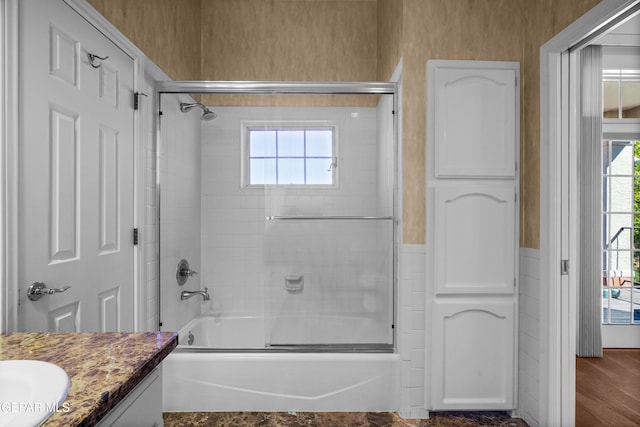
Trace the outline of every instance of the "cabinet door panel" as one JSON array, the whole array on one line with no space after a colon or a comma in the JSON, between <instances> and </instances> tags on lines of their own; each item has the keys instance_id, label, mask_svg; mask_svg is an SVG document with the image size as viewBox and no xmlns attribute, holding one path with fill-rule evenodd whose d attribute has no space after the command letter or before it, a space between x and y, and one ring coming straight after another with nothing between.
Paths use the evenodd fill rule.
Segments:
<instances>
[{"instance_id":1,"label":"cabinet door panel","mask_svg":"<svg viewBox=\"0 0 640 427\"><path fill-rule=\"evenodd\" d=\"M514 294L516 252L515 207L515 190L513 182L508 181L503 183L481 184L460 184L436 188L435 193L435 262L436 294L459 294L463 293L482 294Z\"/></svg>"},{"instance_id":2,"label":"cabinet door panel","mask_svg":"<svg viewBox=\"0 0 640 427\"><path fill-rule=\"evenodd\" d=\"M496 410L513 408L514 368L514 303L510 301L457 302L449 301L435 301L434 305L433 330L433 342L432 381L431 386L432 406L433 410Z\"/></svg>"},{"instance_id":3,"label":"cabinet door panel","mask_svg":"<svg viewBox=\"0 0 640 427\"><path fill-rule=\"evenodd\" d=\"M519 141L518 130L518 96L516 88L517 73L515 69L488 69L454 64L435 68L435 120L437 127L435 137L436 177L515 177L516 145Z\"/></svg>"}]
</instances>

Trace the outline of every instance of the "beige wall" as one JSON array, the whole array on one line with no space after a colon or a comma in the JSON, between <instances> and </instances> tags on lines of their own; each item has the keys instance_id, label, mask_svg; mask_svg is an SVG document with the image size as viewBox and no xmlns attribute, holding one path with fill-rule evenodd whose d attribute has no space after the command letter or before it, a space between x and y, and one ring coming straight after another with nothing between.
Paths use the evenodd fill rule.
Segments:
<instances>
[{"instance_id":1,"label":"beige wall","mask_svg":"<svg viewBox=\"0 0 640 427\"><path fill-rule=\"evenodd\" d=\"M204 0L202 12L202 80L321 81L376 81L377 11L377 0ZM279 97L275 99L267 97L215 97L203 96L203 102L214 105L286 105L375 105L376 99L370 98L366 99L352 96L316 97Z\"/></svg>"},{"instance_id":2,"label":"beige wall","mask_svg":"<svg viewBox=\"0 0 640 427\"><path fill-rule=\"evenodd\" d=\"M201 53L200 39L201 29L200 24L201 0L88 0L88 2L98 10L150 58L155 63L171 77L176 80L199 80L201 67L200 63Z\"/></svg>"},{"instance_id":3,"label":"beige wall","mask_svg":"<svg viewBox=\"0 0 640 427\"><path fill-rule=\"evenodd\" d=\"M203 0L202 21L202 79L207 80L221 80L336 81L376 81L376 51L377 37L376 14L376 0L343 1L338 0L304 1L296 0Z\"/></svg>"},{"instance_id":4,"label":"beige wall","mask_svg":"<svg viewBox=\"0 0 640 427\"><path fill-rule=\"evenodd\" d=\"M524 2L525 6L524 12L526 17L524 21L525 43L524 61L521 73L524 81L524 101L522 105L524 112L521 130L524 139L521 148L522 167L521 174L521 247L540 248L540 112L540 69L539 52L542 45L593 7L598 4L600 0L537 0Z\"/></svg>"},{"instance_id":5,"label":"beige wall","mask_svg":"<svg viewBox=\"0 0 640 427\"><path fill-rule=\"evenodd\" d=\"M401 56L402 29L403 7L404 0L378 0L377 5L377 27L378 31L377 48L377 80L386 81L390 79L400 60Z\"/></svg>"},{"instance_id":6,"label":"beige wall","mask_svg":"<svg viewBox=\"0 0 640 427\"><path fill-rule=\"evenodd\" d=\"M522 0L404 0L402 45L404 97L403 113L404 117L403 132L403 177L404 243L425 243L425 160L426 120L426 87L427 61L433 59L449 59L522 61L524 42Z\"/></svg>"},{"instance_id":7,"label":"beige wall","mask_svg":"<svg viewBox=\"0 0 640 427\"><path fill-rule=\"evenodd\" d=\"M425 243L425 211L426 65L429 59L454 59L520 61L521 70L521 247L539 248L540 207L539 196L539 47L595 5L597 0L181 0L88 0L174 79L209 80L326 80L349 81L387 80L401 57L403 61L404 106L403 139L403 241L412 244ZM353 101L342 97L330 103L348 105Z\"/></svg>"}]
</instances>

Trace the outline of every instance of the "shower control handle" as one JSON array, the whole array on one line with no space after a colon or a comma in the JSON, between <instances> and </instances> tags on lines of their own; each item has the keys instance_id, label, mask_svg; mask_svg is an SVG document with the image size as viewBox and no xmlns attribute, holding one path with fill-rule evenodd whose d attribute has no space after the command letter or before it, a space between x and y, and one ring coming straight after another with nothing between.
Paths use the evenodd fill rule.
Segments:
<instances>
[{"instance_id":1,"label":"shower control handle","mask_svg":"<svg viewBox=\"0 0 640 427\"><path fill-rule=\"evenodd\" d=\"M191 269L187 260L183 259L179 261L176 270L176 279L179 286L184 285L190 276L191 277L197 275L197 271Z\"/></svg>"},{"instance_id":2,"label":"shower control handle","mask_svg":"<svg viewBox=\"0 0 640 427\"><path fill-rule=\"evenodd\" d=\"M189 277L194 276L198 274L197 271L190 269L186 268L188 269L181 269L179 272L180 275Z\"/></svg>"}]
</instances>

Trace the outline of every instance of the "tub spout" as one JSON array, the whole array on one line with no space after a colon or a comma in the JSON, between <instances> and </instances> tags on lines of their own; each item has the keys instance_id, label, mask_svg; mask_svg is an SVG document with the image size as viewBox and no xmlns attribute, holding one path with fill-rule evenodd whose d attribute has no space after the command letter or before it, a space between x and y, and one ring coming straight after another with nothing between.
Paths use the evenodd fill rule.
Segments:
<instances>
[{"instance_id":1,"label":"tub spout","mask_svg":"<svg viewBox=\"0 0 640 427\"><path fill-rule=\"evenodd\" d=\"M185 300L190 298L196 295L200 295L202 296L204 301L206 301L210 300L210 296L208 292L208 288L203 289L205 290L192 291L184 290L181 293L181 300Z\"/></svg>"}]
</instances>

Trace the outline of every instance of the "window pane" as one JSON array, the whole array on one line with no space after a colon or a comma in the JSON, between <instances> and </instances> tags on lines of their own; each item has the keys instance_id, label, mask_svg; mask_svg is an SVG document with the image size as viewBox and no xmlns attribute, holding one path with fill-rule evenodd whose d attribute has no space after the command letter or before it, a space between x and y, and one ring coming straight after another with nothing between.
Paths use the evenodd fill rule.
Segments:
<instances>
[{"instance_id":1,"label":"window pane","mask_svg":"<svg viewBox=\"0 0 640 427\"><path fill-rule=\"evenodd\" d=\"M621 84L622 118L640 118L640 82L634 81L623 81Z\"/></svg>"},{"instance_id":2,"label":"window pane","mask_svg":"<svg viewBox=\"0 0 640 427\"><path fill-rule=\"evenodd\" d=\"M278 157L304 157L304 131L278 131Z\"/></svg>"},{"instance_id":3,"label":"window pane","mask_svg":"<svg viewBox=\"0 0 640 427\"><path fill-rule=\"evenodd\" d=\"M608 308L605 304L604 311L604 315L610 314L610 324L629 324L631 319L630 312L630 304L617 298L614 297L609 300L611 304ZM621 290L614 288L610 288L609 291L614 295Z\"/></svg>"},{"instance_id":4,"label":"window pane","mask_svg":"<svg viewBox=\"0 0 640 427\"><path fill-rule=\"evenodd\" d=\"M307 131L306 137L307 139L307 157L332 157L332 130L319 130L317 131Z\"/></svg>"},{"instance_id":5,"label":"window pane","mask_svg":"<svg viewBox=\"0 0 640 427\"><path fill-rule=\"evenodd\" d=\"M616 250L626 250L632 248L631 244L633 236L633 223L634 215L630 214L611 214L607 216L605 227L605 244L607 249ZM626 256L627 260L624 265L628 270L629 266L629 255ZM618 270L621 269L620 264L613 268Z\"/></svg>"},{"instance_id":6,"label":"window pane","mask_svg":"<svg viewBox=\"0 0 640 427\"><path fill-rule=\"evenodd\" d=\"M304 175L304 159L278 159L278 184L305 184Z\"/></svg>"},{"instance_id":7,"label":"window pane","mask_svg":"<svg viewBox=\"0 0 640 427\"><path fill-rule=\"evenodd\" d=\"M615 212L633 212L634 207L633 204L634 189L633 184L634 179L631 177L610 177L609 179L610 185L609 192L610 190L608 211Z\"/></svg>"},{"instance_id":8,"label":"window pane","mask_svg":"<svg viewBox=\"0 0 640 427\"><path fill-rule=\"evenodd\" d=\"M250 180L249 184L254 185L276 184L276 159L250 159Z\"/></svg>"},{"instance_id":9,"label":"window pane","mask_svg":"<svg viewBox=\"0 0 640 427\"><path fill-rule=\"evenodd\" d=\"M615 141L611 145L611 158L609 168L609 173L613 175L632 175L634 172L634 148L632 143Z\"/></svg>"},{"instance_id":10,"label":"window pane","mask_svg":"<svg viewBox=\"0 0 640 427\"><path fill-rule=\"evenodd\" d=\"M251 130L249 135L250 147L250 157L275 157L276 153L276 131Z\"/></svg>"},{"instance_id":11,"label":"window pane","mask_svg":"<svg viewBox=\"0 0 640 427\"><path fill-rule=\"evenodd\" d=\"M316 185L321 184L328 185L332 184L332 176L331 159L307 159L307 184L314 184Z\"/></svg>"},{"instance_id":12,"label":"window pane","mask_svg":"<svg viewBox=\"0 0 640 427\"><path fill-rule=\"evenodd\" d=\"M604 111L603 118L612 118L616 119L619 118L619 100L618 81L605 81L603 84L603 99Z\"/></svg>"}]
</instances>

